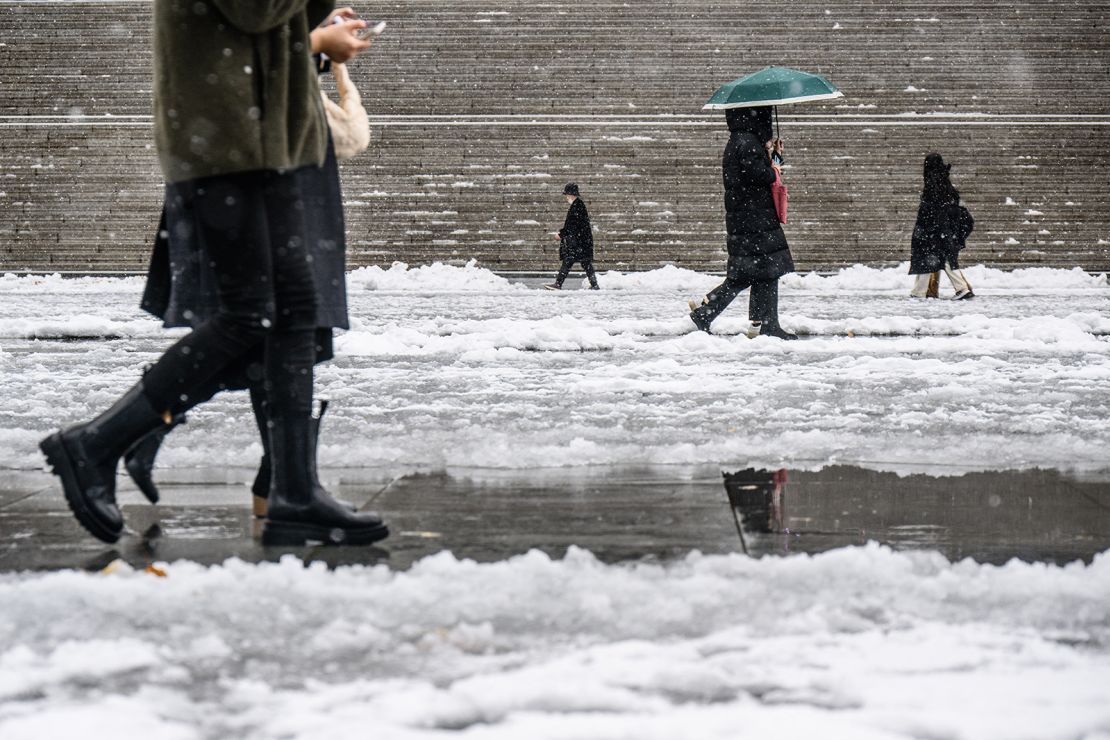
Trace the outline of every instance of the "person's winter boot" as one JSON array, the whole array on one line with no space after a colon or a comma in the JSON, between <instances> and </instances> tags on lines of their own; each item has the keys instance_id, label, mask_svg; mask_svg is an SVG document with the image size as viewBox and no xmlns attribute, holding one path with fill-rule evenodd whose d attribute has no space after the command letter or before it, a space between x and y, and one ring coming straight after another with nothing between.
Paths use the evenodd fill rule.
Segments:
<instances>
[{"instance_id":1,"label":"person's winter boot","mask_svg":"<svg viewBox=\"0 0 1110 740\"><path fill-rule=\"evenodd\" d=\"M557 283L547 284L542 286L547 290L557 291L562 289L561 285Z\"/></svg>"},{"instance_id":2,"label":"person's winter boot","mask_svg":"<svg viewBox=\"0 0 1110 740\"><path fill-rule=\"evenodd\" d=\"M315 443L309 417L279 418L273 418L270 426L272 475L267 514L262 530L262 544L270 546L303 546L311 540L331 545L367 545L385 538L390 533L381 518L375 513L356 513L331 497L316 480Z\"/></svg>"},{"instance_id":3,"label":"person's winter boot","mask_svg":"<svg viewBox=\"0 0 1110 740\"><path fill-rule=\"evenodd\" d=\"M703 305L691 310L689 316L699 331L710 333L710 327L712 319L708 315L708 307Z\"/></svg>"},{"instance_id":4,"label":"person's winter boot","mask_svg":"<svg viewBox=\"0 0 1110 740\"><path fill-rule=\"evenodd\" d=\"M790 333L781 328L777 323L768 322L764 321L760 326L759 331L759 336L767 336L784 340L798 340L799 338L797 334Z\"/></svg>"},{"instance_id":5,"label":"person's winter boot","mask_svg":"<svg viewBox=\"0 0 1110 740\"><path fill-rule=\"evenodd\" d=\"M131 445L125 452L123 458L125 467L132 480L147 499L153 504L157 504L160 498L160 494L153 480L153 469L156 456L165 437L171 430L187 421L185 414L179 414L174 417L169 425L164 425L150 432Z\"/></svg>"},{"instance_id":6,"label":"person's winter boot","mask_svg":"<svg viewBox=\"0 0 1110 740\"><path fill-rule=\"evenodd\" d=\"M168 420L153 407L143 392L142 384L138 383L110 408L92 421L57 432L42 440L39 445L53 471L61 480L66 499L76 518L93 535L104 542L115 543L123 531L123 518L116 501L115 475L120 457L136 441L147 434L168 424Z\"/></svg>"},{"instance_id":7,"label":"person's winter boot","mask_svg":"<svg viewBox=\"0 0 1110 740\"><path fill-rule=\"evenodd\" d=\"M267 514L269 490L271 478L271 467L270 444L263 402L261 406L263 413L256 407L256 415L262 435L264 451L259 468L252 486L252 513L257 518L265 518ZM329 404L329 400L321 399L318 416L310 418L310 430L312 438L311 475L316 487L323 489L318 477L317 454L321 422ZM336 498L336 502L353 512L359 509L354 503Z\"/></svg>"}]
</instances>

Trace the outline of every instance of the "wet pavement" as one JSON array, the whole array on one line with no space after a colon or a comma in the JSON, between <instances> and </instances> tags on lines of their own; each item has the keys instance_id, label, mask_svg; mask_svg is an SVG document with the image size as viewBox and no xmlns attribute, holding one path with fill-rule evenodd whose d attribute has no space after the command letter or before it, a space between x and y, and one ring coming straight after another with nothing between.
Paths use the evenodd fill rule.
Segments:
<instances>
[{"instance_id":1,"label":"wet pavement","mask_svg":"<svg viewBox=\"0 0 1110 740\"><path fill-rule=\"evenodd\" d=\"M741 470L716 466L645 466L520 471L464 470L390 477L371 469L326 470L325 482L335 495L384 514L393 534L374 548L267 548L258 543L259 523L250 515L249 470L241 468L159 470L163 503L152 507L131 487L120 490L129 533L114 546L106 546L85 533L73 519L52 476L39 471L0 471L0 571L44 570L64 568L99 569L120 558L137 567L183 559L216 564L233 557L252 562L276 560L288 553L330 565L383 563L398 570L442 549L483 563L538 549L559 557L571 546L585 547L605 562L680 558L694 550L706 553L746 552L752 556L815 553L874 540L897 549L935 549L951 559L972 558L980 562L1001 563L1013 558L1057 563L1086 560L1110 548L1110 472L1074 474L1053 470L900 475L847 466L833 466L814 471Z\"/></svg>"}]
</instances>

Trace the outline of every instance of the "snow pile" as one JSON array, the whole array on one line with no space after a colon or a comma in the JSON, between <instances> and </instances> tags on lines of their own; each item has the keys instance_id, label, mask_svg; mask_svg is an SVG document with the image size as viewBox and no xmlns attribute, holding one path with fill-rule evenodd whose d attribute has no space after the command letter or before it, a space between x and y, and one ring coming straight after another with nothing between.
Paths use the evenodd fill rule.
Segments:
<instances>
[{"instance_id":1,"label":"snow pile","mask_svg":"<svg viewBox=\"0 0 1110 740\"><path fill-rule=\"evenodd\" d=\"M722 277L701 273L671 265L648 271L624 273L616 271L610 271L602 274L598 279L603 290L653 292L685 291L694 294L703 294L720 283Z\"/></svg>"},{"instance_id":2,"label":"snow pile","mask_svg":"<svg viewBox=\"0 0 1110 740\"><path fill-rule=\"evenodd\" d=\"M1080 269L1026 268L1010 271L976 265L963 270L977 293L1004 291L1037 292L1075 290L1106 290L1108 283L1105 275L1091 275ZM912 286L912 277L908 275L909 263L905 262L894 268L878 268L861 265L849 266L829 275L814 273L795 273L782 277L780 287L784 292L794 290L822 293L861 292L894 292L906 294ZM693 294L703 294L720 283L723 277L719 275L710 275L672 266L666 266L652 271L625 273L611 271L603 274L601 282L603 290L659 292L685 292Z\"/></svg>"},{"instance_id":3,"label":"snow pile","mask_svg":"<svg viewBox=\"0 0 1110 740\"><path fill-rule=\"evenodd\" d=\"M145 277L97 277L93 276L75 277L63 277L60 273L46 274L19 275L12 273L3 273L0 277L0 294L31 295L45 293L61 293L90 295L107 293L112 294L127 293L141 290L145 283Z\"/></svg>"},{"instance_id":4,"label":"snow pile","mask_svg":"<svg viewBox=\"0 0 1110 740\"><path fill-rule=\"evenodd\" d=\"M169 566L164 580L139 573L105 576L65 573L0 577L0 733L7 740L36 737L76 720L93 736L198 737L283 737L362 736L371 721L374 736L386 738L565 738L737 738L1094 737L1110 725L1104 687L1110 682L1110 555L1061 567L1012 562L1002 567L947 561L933 553L898 553L872 545L807 556L759 559L694 554L671 564L606 565L574 547L558 561L536 552L488 565L458 560L446 553L427 558L403 573L380 567L307 568L293 558L254 567L235 560L211 569L184 562Z\"/></svg>"},{"instance_id":5,"label":"snow pile","mask_svg":"<svg viewBox=\"0 0 1110 740\"><path fill-rule=\"evenodd\" d=\"M1031 292L1081 290L1106 290L1108 286L1106 275L1091 275L1080 269L1026 268L1010 271L999 270L981 265L975 265L962 270L977 294L997 291L1014 291ZM912 284L912 276L908 275L909 262L894 268L876 268L860 265L844 268L829 276L822 276L815 273L796 273L783 277L780 284L783 290L796 289L817 292L864 291L872 292L885 291L908 293ZM942 286L947 287L947 278L942 275Z\"/></svg>"},{"instance_id":6,"label":"snow pile","mask_svg":"<svg viewBox=\"0 0 1110 740\"><path fill-rule=\"evenodd\" d=\"M462 267L458 267L437 263L410 268L406 263L396 262L386 271L376 266L356 269L348 273L348 288L352 291L391 291L417 293L440 292L467 292L488 291L505 292L524 289L487 269L478 267L476 261L472 260Z\"/></svg>"}]
</instances>

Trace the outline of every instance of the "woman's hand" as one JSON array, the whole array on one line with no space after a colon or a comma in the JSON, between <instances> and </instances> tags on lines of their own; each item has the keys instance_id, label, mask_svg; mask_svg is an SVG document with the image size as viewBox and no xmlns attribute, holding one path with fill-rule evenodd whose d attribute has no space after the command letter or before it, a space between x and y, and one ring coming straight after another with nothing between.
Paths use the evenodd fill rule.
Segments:
<instances>
[{"instance_id":1,"label":"woman's hand","mask_svg":"<svg viewBox=\"0 0 1110 740\"><path fill-rule=\"evenodd\" d=\"M349 61L372 45L371 41L358 38L356 31L367 27L367 23L360 19L341 16L347 19L339 23L334 23L316 28L310 33L312 53L324 53L333 61L341 64ZM344 10L350 10L345 8L335 14L340 14Z\"/></svg>"},{"instance_id":2,"label":"woman's hand","mask_svg":"<svg viewBox=\"0 0 1110 740\"><path fill-rule=\"evenodd\" d=\"M358 19L358 14L352 7L344 7L333 10L318 28L324 28L334 24L337 17L343 18L345 20L351 20Z\"/></svg>"}]
</instances>

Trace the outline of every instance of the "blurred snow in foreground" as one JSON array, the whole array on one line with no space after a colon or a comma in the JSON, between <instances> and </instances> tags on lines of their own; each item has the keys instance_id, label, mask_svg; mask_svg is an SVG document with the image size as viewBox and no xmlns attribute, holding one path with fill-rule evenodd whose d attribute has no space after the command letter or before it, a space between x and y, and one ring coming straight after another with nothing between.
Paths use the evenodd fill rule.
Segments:
<instances>
[{"instance_id":1,"label":"blurred snow in foreground","mask_svg":"<svg viewBox=\"0 0 1110 740\"><path fill-rule=\"evenodd\" d=\"M1106 688L1110 683L1110 557L1058 568L1012 562L1004 567L949 562L929 553L898 553L874 545L790 558L692 555L671 564L604 565L582 550L555 561L537 552L484 566L440 553L401 573L385 567L306 568L292 557L279 564L168 565L166 579L140 573L0 576L0 735L7 740L70 736L114 738L313 738L326 737L535 739L660 738L1095 738L1110 725Z\"/></svg>"}]
</instances>

